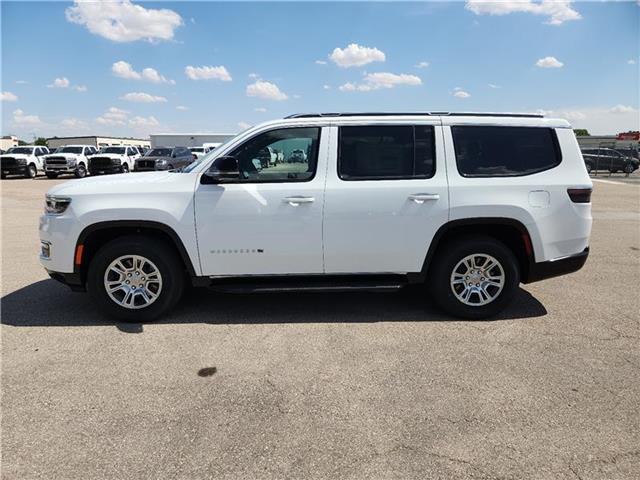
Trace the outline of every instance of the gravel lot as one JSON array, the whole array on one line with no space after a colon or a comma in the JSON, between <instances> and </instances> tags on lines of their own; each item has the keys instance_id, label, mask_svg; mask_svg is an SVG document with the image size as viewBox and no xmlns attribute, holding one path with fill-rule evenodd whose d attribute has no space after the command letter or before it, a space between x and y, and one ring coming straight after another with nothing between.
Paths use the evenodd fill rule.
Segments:
<instances>
[{"instance_id":1,"label":"gravel lot","mask_svg":"<svg viewBox=\"0 0 640 480\"><path fill-rule=\"evenodd\" d=\"M499 320L482 322L457 321L444 316L416 294L302 294L235 296L196 290L169 319L156 324L119 325L97 313L86 295L74 293L48 278L38 262L37 226L45 191L59 180L2 180L2 477L6 479L67 479L396 478L434 479L471 478L640 479L640 182L633 179L595 183L592 253L583 271L523 288L515 304Z\"/></svg>"}]
</instances>

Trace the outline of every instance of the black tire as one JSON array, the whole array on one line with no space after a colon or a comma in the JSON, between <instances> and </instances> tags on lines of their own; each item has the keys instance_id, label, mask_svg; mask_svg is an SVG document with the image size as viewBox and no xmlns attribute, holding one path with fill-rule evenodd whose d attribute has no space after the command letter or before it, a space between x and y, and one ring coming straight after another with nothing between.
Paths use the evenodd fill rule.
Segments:
<instances>
[{"instance_id":1,"label":"black tire","mask_svg":"<svg viewBox=\"0 0 640 480\"><path fill-rule=\"evenodd\" d=\"M86 176L87 172L86 167L83 165L85 164L79 164L76 169L74 173L75 177L78 178L83 178Z\"/></svg>"},{"instance_id":2,"label":"black tire","mask_svg":"<svg viewBox=\"0 0 640 480\"><path fill-rule=\"evenodd\" d=\"M478 235L455 241L438 251L428 275L427 282L433 300L446 312L456 317L471 319L483 319L495 316L509 304L517 291L520 277L518 262L512 251L502 243L491 237ZM502 289L495 299L486 305L476 306L467 305L457 298L450 283L451 276L457 264L466 257L475 254L488 254L498 261L503 270L505 279Z\"/></svg>"},{"instance_id":3,"label":"black tire","mask_svg":"<svg viewBox=\"0 0 640 480\"><path fill-rule=\"evenodd\" d=\"M52 179L56 179L58 177L58 173L46 172L46 174L47 178Z\"/></svg>"},{"instance_id":4,"label":"black tire","mask_svg":"<svg viewBox=\"0 0 640 480\"><path fill-rule=\"evenodd\" d=\"M129 169L128 164L124 163L121 167L121 173L129 173Z\"/></svg>"},{"instance_id":5,"label":"black tire","mask_svg":"<svg viewBox=\"0 0 640 480\"><path fill-rule=\"evenodd\" d=\"M632 174L634 171L634 167L633 165L629 163L624 166L624 170L623 170L625 174Z\"/></svg>"},{"instance_id":6,"label":"black tire","mask_svg":"<svg viewBox=\"0 0 640 480\"><path fill-rule=\"evenodd\" d=\"M140 322L153 320L166 313L175 306L182 296L185 284L185 274L183 266L175 250L164 241L141 235L131 235L116 239L101 247L91 260L87 276L87 288L88 292L98 307L111 316L129 322ZM145 257L156 265L162 278L162 286L158 298L147 307L136 309L129 309L118 304L108 296L104 283L104 275L112 261L124 255L139 255Z\"/></svg>"},{"instance_id":7,"label":"black tire","mask_svg":"<svg viewBox=\"0 0 640 480\"><path fill-rule=\"evenodd\" d=\"M590 163L585 163L588 175L589 174L592 172L593 168L592 164Z\"/></svg>"},{"instance_id":8,"label":"black tire","mask_svg":"<svg viewBox=\"0 0 640 480\"><path fill-rule=\"evenodd\" d=\"M37 176L37 167L33 164L29 164L26 169L25 173L25 177L33 179Z\"/></svg>"},{"instance_id":9,"label":"black tire","mask_svg":"<svg viewBox=\"0 0 640 480\"><path fill-rule=\"evenodd\" d=\"M0 178L2 179L6 179L7 177L7 175L3 173L1 175L0 173Z\"/></svg>"},{"instance_id":10,"label":"black tire","mask_svg":"<svg viewBox=\"0 0 640 480\"><path fill-rule=\"evenodd\" d=\"M167 169L169 170L173 170L174 168L174 166L173 165L169 165Z\"/></svg>"}]
</instances>

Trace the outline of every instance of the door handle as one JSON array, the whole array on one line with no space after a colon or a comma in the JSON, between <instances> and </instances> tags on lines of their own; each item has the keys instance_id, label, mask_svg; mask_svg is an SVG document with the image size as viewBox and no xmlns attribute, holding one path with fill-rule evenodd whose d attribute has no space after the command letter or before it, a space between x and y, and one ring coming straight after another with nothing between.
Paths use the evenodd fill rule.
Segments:
<instances>
[{"instance_id":1,"label":"door handle","mask_svg":"<svg viewBox=\"0 0 640 480\"><path fill-rule=\"evenodd\" d=\"M415 194L411 194L408 198L416 203L421 204L422 204L426 201L434 200L438 200L440 198L439 194L425 193L419 193Z\"/></svg>"},{"instance_id":2,"label":"door handle","mask_svg":"<svg viewBox=\"0 0 640 480\"><path fill-rule=\"evenodd\" d=\"M293 196L289 197L285 197L283 200L284 202L289 204L292 206L298 206L301 204L312 203L315 201L315 197L296 196Z\"/></svg>"}]
</instances>

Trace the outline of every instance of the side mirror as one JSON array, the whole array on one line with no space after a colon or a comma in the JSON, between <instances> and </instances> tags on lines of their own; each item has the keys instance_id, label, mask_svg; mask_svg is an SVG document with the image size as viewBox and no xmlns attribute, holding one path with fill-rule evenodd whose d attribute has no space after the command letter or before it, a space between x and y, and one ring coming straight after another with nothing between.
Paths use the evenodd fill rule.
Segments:
<instances>
[{"instance_id":1,"label":"side mirror","mask_svg":"<svg viewBox=\"0 0 640 480\"><path fill-rule=\"evenodd\" d=\"M216 159L210 169L201 176L201 184L217 184L222 182L225 180L232 180L240 178L239 168L237 159L232 156L223 156Z\"/></svg>"}]
</instances>

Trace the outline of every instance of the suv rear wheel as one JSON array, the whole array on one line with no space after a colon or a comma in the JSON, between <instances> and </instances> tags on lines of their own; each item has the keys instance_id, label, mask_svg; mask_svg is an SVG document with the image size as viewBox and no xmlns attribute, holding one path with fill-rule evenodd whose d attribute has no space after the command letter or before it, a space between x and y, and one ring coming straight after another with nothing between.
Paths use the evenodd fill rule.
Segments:
<instances>
[{"instance_id":1,"label":"suv rear wheel","mask_svg":"<svg viewBox=\"0 0 640 480\"><path fill-rule=\"evenodd\" d=\"M113 240L102 247L94 256L90 264L87 279L87 289L94 301L109 314L126 321L146 321L154 319L170 310L180 299L184 290L185 276L182 265L177 259L176 252L163 241L140 235L132 235Z\"/></svg>"},{"instance_id":2,"label":"suv rear wheel","mask_svg":"<svg viewBox=\"0 0 640 480\"><path fill-rule=\"evenodd\" d=\"M509 304L517 290L519 283L519 270L518 263L512 251L502 243L490 237L484 236L474 236L463 240L455 241L439 252L427 280L433 299L443 310L455 316L472 319L482 319L496 315Z\"/></svg>"}]
</instances>

